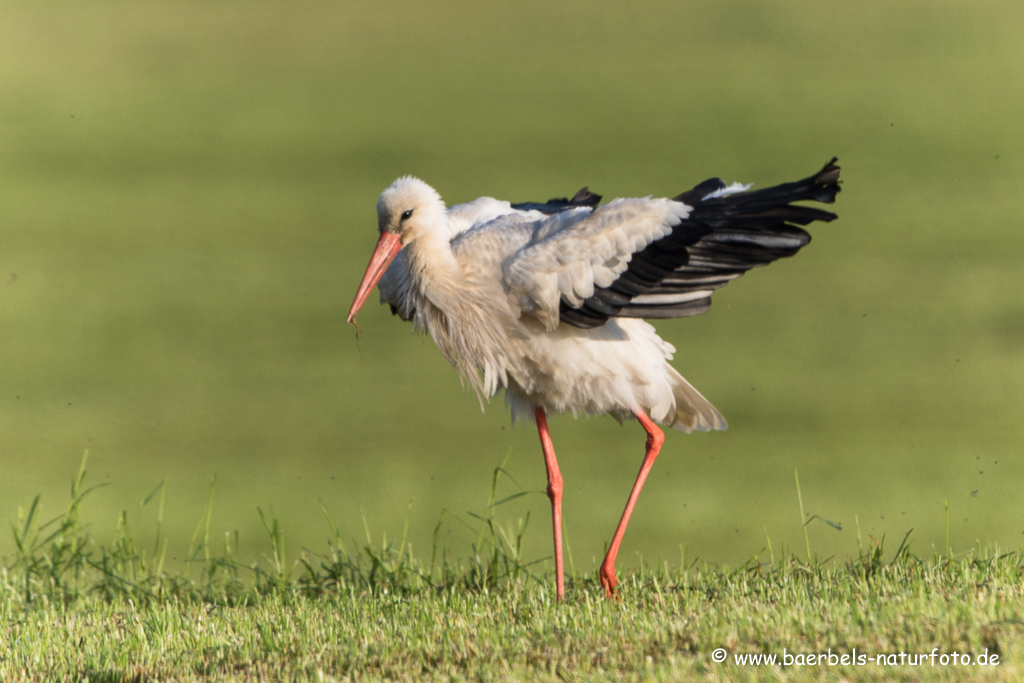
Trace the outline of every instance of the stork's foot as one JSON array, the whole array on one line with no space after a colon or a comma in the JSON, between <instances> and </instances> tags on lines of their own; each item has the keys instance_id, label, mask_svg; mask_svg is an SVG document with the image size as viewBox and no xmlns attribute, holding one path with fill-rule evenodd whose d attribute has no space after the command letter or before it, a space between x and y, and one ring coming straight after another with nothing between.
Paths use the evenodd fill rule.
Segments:
<instances>
[{"instance_id":1,"label":"stork's foot","mask_svg":"<svg viewBox=\"0 0 1024 683\"><path fill-rule=\"evenodd\" d=\"M601 585L605 588L607 598L618 598L616 591L617 579L613 563L606 562L602 564L599 574Z\"/></svg>"}]
</instances>

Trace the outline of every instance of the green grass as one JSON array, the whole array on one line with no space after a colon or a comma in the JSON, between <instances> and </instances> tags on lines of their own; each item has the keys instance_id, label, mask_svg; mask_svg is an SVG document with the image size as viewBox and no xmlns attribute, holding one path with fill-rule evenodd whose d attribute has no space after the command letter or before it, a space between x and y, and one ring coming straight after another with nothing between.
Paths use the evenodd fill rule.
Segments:
<instances>
[{"instance_id":1,"label":"green grass","mask_svg":"<svg viewBox=\"0 0 1024 683\"><path fill-rule=\"evenodd\" d=\"M173 598L144 601L86 597L67 605L36 606L22 611L10 597L2 602L4 654L0 668L5 680L374 680L790 680L1019 680L1024 662L1020 601L1021 557L1014 555L938 564L906 560L896 566L854 565L830 570L793 561L761 570L747 566L731 573L705 569L628 575L620 602L605 599L594 576L573 582L564 605L553 603L551 592L533 581L504 582L497 588L467 591L461 586L411 587L386 583L388 590L344 583L310 594L294 588L247 596L243 602L228 604ZM998 666L758 666L712 662L712 652L722 646L732 653L843 653L962 653L999 655Z\"/></svg>"},{"instance_id":2,"label":"green grass","mask_svg":"<svg viewBox=\"0 0 1024 683\"><path fill-rule=\"evenodd\" d=\"M133 538L126 515L119 519L112 544L99 544L81 522L80 511L88 496L83 459L65 514L41 525L30 506L12 527L19 551L0 575L0 679L21 681L260 680L718 680L1019 680L1024 664L1024 555L983 548L955 557L914 555L906 539L894 549L872 538L846 560L799 559L785 548L767 546L738 568L716 567L692 560L641 566L624 574L618 601L606 598L593 569L572 574L564 603L555 603L551 573L524 565L518 551L526 525L504 526L496 516L501 501L475 516L476 541L465 559L451 554L442 541L445 523L439 523L430 560L415 556L407 539L366 543L349 551L339 535L322 551L305 550L295 561L286 558L276 517L262 514L273 552L255 564L239 563L229 544L214 541L205 525L199 526L183 567L165 570L160 546L147 553ZM874 657L900 654L971 655L972 664L877 664ZM737 655L790 655L789 664L759 665L737 662ZM834 663L804 665L808 654L835 654ZM837 657L859 653L873 658L869 663L844 665ZM982 666L972 662L982 653L999 663ZM729 652L724 663L712 658L718 647ZM500 467L489 496L495 500Z\"/></svg>"}]
</instances>

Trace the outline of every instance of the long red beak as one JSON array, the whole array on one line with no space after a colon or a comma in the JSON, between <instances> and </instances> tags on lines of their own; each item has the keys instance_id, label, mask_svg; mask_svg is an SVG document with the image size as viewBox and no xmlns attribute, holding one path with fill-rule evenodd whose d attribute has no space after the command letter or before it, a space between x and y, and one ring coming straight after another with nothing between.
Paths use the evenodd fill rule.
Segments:
<instances>
[{"instance_id":1,"label":"long red beak","mask_svg":"<svg viewBox=\"0 0 1024 683\"><path fill-rule=\"evenodd\" d=\"M347 317L347 323L352 324L355 317L368 298L373 289L403 245L398 234L387 232L382 232L380 237L371 257L369 264L362 279Z\"/></svg>"}]
</instances>

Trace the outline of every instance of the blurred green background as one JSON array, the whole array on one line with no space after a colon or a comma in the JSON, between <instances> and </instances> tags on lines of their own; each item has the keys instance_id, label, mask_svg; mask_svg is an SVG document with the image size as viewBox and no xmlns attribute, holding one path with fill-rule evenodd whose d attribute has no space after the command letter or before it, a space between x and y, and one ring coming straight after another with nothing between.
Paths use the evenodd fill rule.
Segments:
<instances>
[{"instance_id":1,"label":"blurred green background","mask_svg":"<svg viewBox=\"0 0 1024 683\"><path fill-rule=\"evenodd\" d=\"M815 240L800 256L751 273L717 294L710 314L656 325L679 350L674 365L728 417L728 432L688 436L671 433L641 500L619 558L678 561L680 549L711 562L741 562L771 541L803 548L793 471L799 469L805 509L844 526L810 525L812 547L823 556L857 553L857 527L894 547L909 529L915 553L945 548L944 500L948 500L952 546L965 551L978 541L1016 550L1024 540L1024 272L1024 4L1008 1L831 2L794 0L602 3L500 2L42 2L0 2L0 517L12 517L39 492L46 516L59 514L83 450L90 451L89 480L101 484L84 511L102 538L123 508L145 538L156 525L151 506L139 517L139 500L166 480L165 524L174 557L183 554L217 476L212 531L239 530L244 559L268 551L255 506L272 507L291 546L322 550L327 533L321 502L349 536L399 534L407 518L416 554L427 555L440 511L482 510L493 470L508 454L507 470L526 491L544 489L544 467L533 427L510 427L500 396L483 413L433 346L372 301L360 316L361 339L343 321L375 238L377 194L398 175L417 174L454 203L485 195L524 201L571 193L585 184L606 196L672 195L712 175L764 185L805 177L835 154L844 168L837 223L813 226ZM562 416L551 421L565 481L565 525L578 569L602 555L643 455L644 436L637 424ZM526 559L550 554L548 501L538 492L500 508L499 518L512 521L532 511ZM464 558L471 534L450 519L452 555Z\"/></svg>"}]
</instances>

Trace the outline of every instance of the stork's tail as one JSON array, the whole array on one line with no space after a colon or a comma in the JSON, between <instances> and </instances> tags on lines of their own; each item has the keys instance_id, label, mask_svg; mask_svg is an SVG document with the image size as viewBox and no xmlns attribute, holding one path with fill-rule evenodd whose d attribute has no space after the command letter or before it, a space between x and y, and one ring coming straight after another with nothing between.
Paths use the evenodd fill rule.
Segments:
<instances>
[{"instance_id":1,"label":"stork's tail","mask_svg":"<svg viewBox=\"0 0 1024 683\"><path fill-rule=\"evenodd\" d=\"M689 433L693 431L725 430L728 426L726 420L717 409L684 378L673 368L669 364L668 368L676 404L675 413L668 416L666 423L673 428Z\"/></svg>"}]
</instances>

